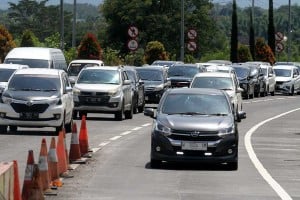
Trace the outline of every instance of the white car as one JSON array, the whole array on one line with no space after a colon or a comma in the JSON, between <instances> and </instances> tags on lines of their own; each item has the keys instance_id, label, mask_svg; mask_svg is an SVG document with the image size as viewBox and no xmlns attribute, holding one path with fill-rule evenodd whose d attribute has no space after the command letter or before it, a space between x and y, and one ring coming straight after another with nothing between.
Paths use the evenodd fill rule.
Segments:
<instances>
[{"instance_id":1,"label":"white car","mask_svg":"<svg viewBox=\"0 0 300 200\"><path fill-rule=\"evenodd\" d=\"M241 120L238 116L240 115L239 114L242 110L242 93L243 89L240 88L234 73L214 72L206 72L202 73L199 73L195 75L191 83L190 87L193 88L211 88L220 89L226 91L229 96L235 112L235 116L237 121L240 122Z\"/></svg>"},{"instance_id":2,"label":"white car","mask_svg":"<svg viewBox=\"0 0 300 200\"><path fill-rule=\"evenodd\" d=\"M266 94L268 94L270 93L273 97L275 93L276 78L276 75L274 71L272 66L270 65L261 64L260 66L264 75L266 86Z\"/></svg>"},{"instance_id":3,"label":"white car","mask_svg":"<svg viewBox=\"0 0 300 200\"><path fill-rule=\"evenodd\" d=\"M14 72L19 69L28 68L30 68L26 65L14 64L0 64L0 97L7 84L7 83L9 79Z\"/></svg>"},{"instance_id":4,"label":"white car","mask_svg":"<svg viewBox=\"0 0 300 200\"><path fill-rule=\"evenodd\" d=\"M297 94L300 93L300 79L299 72L297 67L293 65L277 65L273 67L273 69L276 75L276 91L279 92L286 94L292 95L296 92Z\"/></svg>"},{"instance_id":5,"label":"white car","mask_svg":"<svg viewBox=\"0 0 300 200\"><path fill-rule=\"evenodd\" d=\"M89 113L107 113L114 114L116 120L123 121L123 115L127 119L133 119L133 92L130 80L127 73L123 67L113 66L95 66L82 69L78 76L78 78L73 87L74 102L74 106L73 117L76 118L79 112L79 117L85 116Z\"/></svg>"},{"instance_id":6,"label":"white car","mask_svg":"<svg viewBox=\"0 0 300 200\"><path fill-rule=\"evenodd\" d=\"M0 133L6 133L8 125L11 131L16 131L18 127L55 127L57 134L64 126L66 132L70 132L72 127L72 113L74 105L71 85L68 79L67 73L63 70L40 68L29 68L27 69L19 69L10 78L7 86L3 92L0 101Z\"/></svg>"}]
</instances>

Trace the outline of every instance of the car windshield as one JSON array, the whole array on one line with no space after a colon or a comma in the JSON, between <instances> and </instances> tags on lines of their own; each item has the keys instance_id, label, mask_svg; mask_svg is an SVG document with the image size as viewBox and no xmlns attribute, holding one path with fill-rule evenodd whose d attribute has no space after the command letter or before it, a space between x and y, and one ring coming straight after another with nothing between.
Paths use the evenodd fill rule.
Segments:
<instances>
[{"instance_id":1,"label":"car windshield","mask_svg":"<svg viewBox=\"0 0 300 200\"><path fill-rule=\"evenodd\" d=\"M235 70L238 77L240 78L244 78L248 76L250 69L242 67L234 67Z\"/></svg>"},{"instance_id":2,"label":"car windshield","mask_svg":"<svg viewBox=\"0 0 300 200\"><path fill-rule=\"evenodd\" d=\"M0 82L8 82L8 80L13 73L16 69L0 69Z\"/></svg>"},{"instance_id":3,"label":"car windshield","mask_svg":"<svg viewBox=\"0 0 300 200\"><path fill-rule=\"evenodd\" d=\"M41 75L23 74L15 74L9 82L8 88L9 90L26 91L56 91L60 89L61 87L60 81L58 76Z\"/></svg>"},{"instance_id":4,"label":"car windshield","mask_svg":"<svg viewBox=\"0 0 300 200\"><path fill-rule=\"evenodd\" d=\"M281 77L291 77L292 71L293 70L285 69L274 69L275 73L276 76Z\"/></svg>"},{"instance_id":5,"label":"car windshield","mask_svg":"<svg viewBox=\"0 0 300 200\"><path fill-rule=\"evenodd\" d=\"M233 88L233 81L231 78L225 77L195 77L191 86L193 88L211 88L229 90L227 89L232 90Z\"/></svg>"},{"instance_id":6,"label":"car windshield","mask_svg":"<svg viewBox=\"0 0 300 200\"><path fill-rule=\"evenodd\" d=\"M50 61L46 60L38 59L11 59L9 58L5 60L5 63L18 64L27 65L31 68L49 68L50 64Z\"/></svg>"},{"instance_id":7,"label":"car windshield","mask_svg":"<svg viewBox=\"0 0 300 200\"><path fill-rule=\"evenodd\" d=\"M167 95L163 103L162 108L162 113L167 114L177 114L198 115L228 115L230 112L230 107L225 95L219 95L197 94L174 94L176 93Z\"/></svg>"},{"instance_id":8,"label":"car windshield","mask_svg":"<svg viewBox=\"0 0 300 200\"><path fill-rule=\"evenodd\" d=\"M102 70L96 69L90 69L88 70L83 70L79 75L77 82L78 83L83 84L81 83L88 84L120 84L120 78L118 70L110 70L100 69Z\"/></svg>"},{"instance_id":9,"label":"car windshield","mask_svg":"<svg viewBox=\"0 0 300 200\"><path fill-rule=\"evenodd\" d=\"M196 74L199 72L198 68L194 67L178 66L174 66L170 68L169 68L168 72L168 76L171 77L177 76L188 77L192 78Z\"/></svg>"},{"instance_id":10,"label":"car windshield","mask_svg":"<svg viewBox=\"0 0 300 200\"><path fill-rule=\"evenodd\" d=\"M130 70L126 70L127 73L130 79L131 80L135 82L137 81L136 78L134 71Z\"/></svg>"},{"instance_id":11,"label":"car windshield","mask_svg":"<svg viewBox=\"0 0 300 200\"><path fill-rule=\"evenodd\" d=\"M68 69L68 75L71 76L77 76L82 69L82 68L92 66L99 66L99 64L95 63L74 63L70 64L70 65Z\"/></svg>"},{"instance_id":12,"label":"car windshield","mask_svg":"<svg viewBox=\"0 0 300 200\"><path fill-rule=\"evenodd\" d=\"M266 76L267 76L267 68L260 68L262 69L262 73Z\"/></svg>"},{"instance_id":13,"label":"car windshield","mask_svg":"<svg viewBox=\"0 0 300 200\"><path fill-rule=\"evenodd\" d=\"M142 80L153 81L161 81L163 80L163 76L162 71L153 69L154 70L139 69L138 72Z\"/></svg>"}]
</instances>

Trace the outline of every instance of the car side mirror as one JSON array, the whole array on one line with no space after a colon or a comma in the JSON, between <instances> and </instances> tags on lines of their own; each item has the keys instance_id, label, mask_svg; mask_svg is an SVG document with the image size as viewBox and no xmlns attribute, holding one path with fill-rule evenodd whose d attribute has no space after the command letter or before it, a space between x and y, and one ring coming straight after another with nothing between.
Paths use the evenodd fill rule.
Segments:
<instances>
[{"instance_id":1,"label":"car side mirror","mask_svg":"<svg viewBox=\"0 0 300 200\"><path fill-rule=\"evenodd\" d=\"M145 108L144 111L144 115L152 118L155 119L154 112L155 114L155 109L151 108Z\"/></svg>"},{"instance_id":2,"label":"car side mirror","mask_svg":"<svg viewBox=\"0 0 300 200\"><path fill-rule=\"evenodd\" d=\"M246 112L244 111L238 111L239 120L240 119L246 119Z\"/></svg>"},{"instance_id":3,"label":"car side mirror","mask_svg":"<svg viewBox=\"0 0 300 200\"><path fill-rule=\"evenodd\" d=\"M124 80L124 85L130 85L132 83L131 80Z\"/></svg>"},{"instance_id":4,"label":"car side mirror","mask_svg":"<svg viewBox=\"0 0 300 200\"><path fill-rule=\"evenodd\" d=\"M237 89L237 93L241 93L245 90L239 87Z\"/></svg>"},{"instance_id":5,"label":"car side mirror","mask_svg":"<svg viewBox=\"0 0 300 200\"><path fill-rule=\"evenodd\" d=\"M298 75L296 74L294 74L293 77L294 78L298 77Z\"/></svg>"}]
</instances>

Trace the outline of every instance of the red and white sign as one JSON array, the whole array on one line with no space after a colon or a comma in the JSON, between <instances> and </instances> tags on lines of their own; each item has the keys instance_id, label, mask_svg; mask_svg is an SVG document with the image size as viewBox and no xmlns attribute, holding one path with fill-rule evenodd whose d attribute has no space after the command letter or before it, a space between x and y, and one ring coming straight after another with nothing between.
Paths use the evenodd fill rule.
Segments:
<instances>
[{"instance_id":1,"label":"red and white sign","mask_svg":"<svg viewBox=\"0 0 300 200\"><path fill-rule=\"evenodd\" d=\"M187 44L187 49L190 51L195 51L197 49L197 45L195 41L189 41Z\"/></svg>"},{"instance_id":2,"label":"red and white sign","mask_svg":"<svg viewBox=\"0 0 300 200\"><path fill-rule=\"evenodd\" d=\"M278 41L282 41L284 38L284 34L280 32L276 32L275 35L275 40Z\"/></svg>"},{"instance_id":3,"label":"red and white sign","mask_svg":"<svg viewBox=\"0 0 300 200\"><path fill-rule=\"evenodd\" d=\"M197 38L197 31L194 29L189 29L187 35L188 39L193 40Z\"/></svg>"},{"instance_id":4,"label":"red and white sign","mask_svg":"<svg viewBox=\"0 0 300 200\"><path fill-rule=\"evenodd\" d=\"M283 51L284 49L284 44L280 42L277 42L275 48L276 52L279 53Z\"/></svg>"},{"instance_id":5,"label":"red and white sign","mask_svg":"<svg viewBox=\"0 0 300 200\"><path fill-rule=\"evenodd\" d=\"M138 46L138 42L134 39L130 39L127 43L127 46L129 50L133 51L137 50Z\"/></svg>"},{"instance_id":6,"label":"red and white sign","mask_svg":"<svg viewBox=\"0 0 300 200\"><path fill-rule=\"evenodd\" d=\"M128 29L128 35L132 38L136 38L137 37L139 33L138 28L134 26L130 26Z\"/></svg>"}]
</instances>

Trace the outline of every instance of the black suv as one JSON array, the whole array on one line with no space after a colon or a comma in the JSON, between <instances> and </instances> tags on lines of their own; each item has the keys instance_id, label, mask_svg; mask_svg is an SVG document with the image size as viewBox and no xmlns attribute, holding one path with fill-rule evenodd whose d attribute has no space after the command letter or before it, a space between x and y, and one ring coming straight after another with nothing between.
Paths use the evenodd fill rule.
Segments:
<instances>
[{"instance_id":1,"label":"black suv","mask_svg":"<svg viewBox=\"0 0 300 200\"><path fill-rule=\"evenodd\" d=\"M169 88L170 88L170 81L168 78L167 70L165 67L159 66L146 66L144 67L137 67L136 70L137 70L139 75L144 82L145 86L145 102L148 103L159 103L160 100L164 92Z\"/></svg>"},{"instance_id":2,"label":"black suv","mask_svg":"<svg viewBox=\"0 0 300 200\"><path fill-rule=\"evenodd\" d=\"M244 90L243 91L242 96L246 99L253 98L254 96L255 81L253 77L250 73L251 71L249 67L237 64L233 64L232 66L234 69L238 78L240 87Z\"/></svg>"},{"instance_id":3,"label":"black suv","mask_svg":"<svg viewBox=\"0 0 300 200\"><path fill-rule=\"evenodd\" d=\"M124 66L125 71L126 71L131 82L132 89L134 93L133 96L133 113L136 114L138 110L139 113L143 112L145 104L145 97L144 92L145 88L144 87L144 83L141 79L137 71L135 66Z\"/></svg>"}]
</instances>

